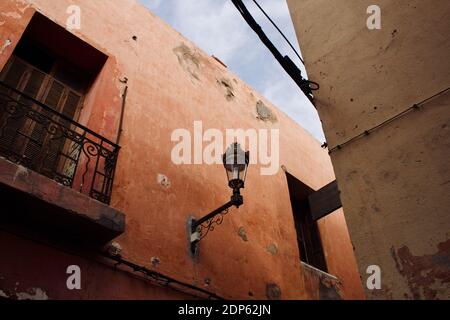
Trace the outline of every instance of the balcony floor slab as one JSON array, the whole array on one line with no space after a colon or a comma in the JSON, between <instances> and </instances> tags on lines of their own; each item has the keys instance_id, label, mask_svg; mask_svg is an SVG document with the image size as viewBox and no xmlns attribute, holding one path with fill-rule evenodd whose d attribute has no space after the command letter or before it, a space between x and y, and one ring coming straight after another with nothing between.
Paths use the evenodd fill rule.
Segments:
<instances>
[{"instance_id":1,"label":"balcony floor slab","mask_svg":"<svg viewBox=\"0 0 450 320\"><path fill-rule=\"evenodd\" d=\"M109 206L75 190L60 184L38 173L0 157L0 196L2 203L0 213L0 223L10 225L20 224L49 233L64 237L97 244L104 244L122 234L125 230L125 214Z\"/></svg>"}]
</instances>

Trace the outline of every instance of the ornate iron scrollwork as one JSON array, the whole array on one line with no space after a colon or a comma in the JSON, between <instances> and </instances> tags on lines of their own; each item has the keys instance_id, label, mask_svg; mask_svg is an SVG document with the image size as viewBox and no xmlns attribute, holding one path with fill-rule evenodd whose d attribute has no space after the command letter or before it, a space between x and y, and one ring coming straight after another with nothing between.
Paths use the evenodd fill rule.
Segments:
<instances>
[{"instance_id":1,"label":"ornate iron scrollwork","mask_svg":"<svg viewBox=\"0 0 450 320\"><path fill-rule=\"evenodd\" d=\"M200 240L204 238L210 231L214 231L215 227L222 224L224 219L224 216L228 214L230 209L231 208L227 208L217 215L208 220L201 224L196 228L196 231L199 232L200 236Z\"/></svg>"},{"instance_id":2,"label":"ornate iron scrollwork","mask_svg":"<svg viewBox=\"0 0 450 320\"><path fill-rule=\"evenodd\" d=\"M120 147L114 143L31 97L5 84L0 82L0 156L4 157L11 161L29 168L46 176L67 187L78 187L79 191L87 194L97 200L109 204L111 197L114 174Z\"/></svg>"}]
</instances>

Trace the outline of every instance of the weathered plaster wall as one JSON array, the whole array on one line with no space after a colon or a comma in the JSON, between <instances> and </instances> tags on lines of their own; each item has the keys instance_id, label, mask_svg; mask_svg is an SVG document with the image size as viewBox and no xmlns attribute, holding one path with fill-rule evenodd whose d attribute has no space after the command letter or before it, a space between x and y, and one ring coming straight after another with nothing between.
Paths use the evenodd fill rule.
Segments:
<instances>
[{"instance_id":1,"label":"weathered plaster wall","mask_svg":"<svg viewBox=\"0 0 450 320\"><path fill-rule=\"evenodd\" d=\"M113 266L105 261L101 263L89 257L84 257L70 251L66 252L31 241L0 231L0 249L2 253L2 260L0 264L0 298L4 298L24 300L49 300L56 299L73 300L84 299L88 300L106 299L134 299L138 300L153 299L192 299L191 296L168 289L152 285L136 275L131 275L127 272ZM66 284L68 276L67 267L75 264L81 268L82 290L68 290Z\"/></svg>"},{"instance_id":2,"label":"weathered plaster wall","mask_svg":"<svg viewBox=\"0 0 450 320\"><path fill-rule=\"evenodd\" d=\"M450 217L449 213L450 175L449 165L450 153L450 94L446 92L420 108L331 154L342 195L345 213L363 281L368 277L364 273L369 265L380 265L382 273L382 290L367 291L368 296L374 298L449 298L450 253L449 244ZM321 88L316 97L316 101L330 149L375 126L417 103L449 87L450 83L450 61L448 57L450 50L450 6L446 0L418 1L362 1L288 0L289 6L310 78L320 83ZM366 27L367 7L373 4L379 5L382 13L382 30L370 30Z\"/></svg>"},{"instance_id":3,"label":"weathered plaster wall","mask_svg":"<svg viewBox=\"0 0 450 320\"><path fill-rule=\"evenodd\" d=\"M114 139L120 112L121 94L124 86L119 80L127 77L129 87L119 161L111 205L126 214L126 233L116 240L123 248L122 255L128 259L176 278L210 290L226 298L280 298L284 299L311 298L316 295L305 287L300 262L286 176L281 167L314 189L319 189L334 179L330 158L317 141L264 98L231 73L220 63L197 48L146 9L133 0L95 1L69 1L32 0L32 6L62 26L67 18L66 8L70 4L78 4L82 11L82 28L74 33L109 56L107 64L89 93L81 118L89 127L110 139ZM200 256L197 262L189 256L186 231L188 218L193 215L199 218L229 199L230 191L227 187L224 170L221 165L175 165L171 160L171 133L176 129L185 128L193 133L193 122L202 120L204 130L209 128L280 129L280 169L274 176L260 176L260 165L251 165L244 194L245 204L238 210L232 209L223 223L200 244ZM363 298L363 293L343 214L339 211L321 221L320 228L331 273L342 279L345 287L343 298ZM0 39L7 38L16 25L23 28L30 17L28 13L16 21L5 21L11 28L0 28ZM7 1L0 4L1 11L14 10L25 2ZM331 241L332 234L338 235L338 241ZM8 56L5 54L0 62L4 63Z\"/></svg>"}]
</instances>

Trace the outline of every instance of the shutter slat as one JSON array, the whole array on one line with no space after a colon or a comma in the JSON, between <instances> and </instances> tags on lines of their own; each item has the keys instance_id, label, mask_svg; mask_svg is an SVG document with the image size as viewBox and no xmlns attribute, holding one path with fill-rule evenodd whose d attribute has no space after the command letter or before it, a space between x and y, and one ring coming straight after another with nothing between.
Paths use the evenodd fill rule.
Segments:
<instances>
[{"instance_id":1,"label":"shutter slat","mask_svg":"<svg viewBox=\"0 0 450 320\"><path fill-rule=\"evenodd\" d=\"M68 117L72 119L74 119L75 115L76 115L79 103L80 103L81 97L80 95L72 91L69 91L67 98L64 105L61 110L62 110L61 113Z\"/></svg>"},{"instance_id":2,"label":"shutter slat","mask_svg":"<svg viewBox=\"0 0 450 320\"><path fill-rule=\"evenodd\" d=\"M58 110L58 107L64 92L64 86L58 82L53 80L50 83L50 87L48 91L48 93L43 103L49 106L55 110Z\"/></svg>"}]
</instances>

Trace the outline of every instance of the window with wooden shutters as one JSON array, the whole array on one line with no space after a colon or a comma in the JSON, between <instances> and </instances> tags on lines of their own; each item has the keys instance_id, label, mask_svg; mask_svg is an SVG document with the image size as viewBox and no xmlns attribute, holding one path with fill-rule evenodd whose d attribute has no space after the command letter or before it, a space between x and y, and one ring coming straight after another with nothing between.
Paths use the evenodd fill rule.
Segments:
<instances>
[{"instance_id":1,"label":"window with wooden shutters","mask_svg":"<svg viewBox=\"0 0 450 320\"><path fill-rule=\"evenodd\" d=\"M0 156L44 175L66 186L73 187L99 201L109 203L111 197L112 185L119 147L98 133L78 122L85 96L93 85L109 57L78 37L39 13L35 13L18 42L11 57L0 73ZM83 116L89 119L89 113Z\"/></svg>"},{"instance_id":2,"label":"window with wooden shutters","mask_svg":"<svg viewBox=\"0 0 450 320\"><path fill-rule=\"evenodd\" d=\"M70 150L70 146L66 146L66 141L62 139L55 139L51 140L50 135L44 125L21 117L14 118L14 116L9 118L8 129L0 139L0 145L13 146L16 153L21 153L28 163L35 169L51 175L57 168L69 174L74 166L70 158L77 159L80 149ZM0 79L8 85L43 103L56 111L73 120L77 120L83 99L83 95L57 80L50 74L45 73L17 57L14 57L2 73ZM52 113L31 102L30 100L21 98L23 103L28 105L45 116L52 117ZM70 151L71 157L66 159L64 150ZM48 145L47 149L43 151L43 145ZM66 125L70 127L69 121ZM12 92L8 94L15 95Z\"/></svg>"}]
</instances>

